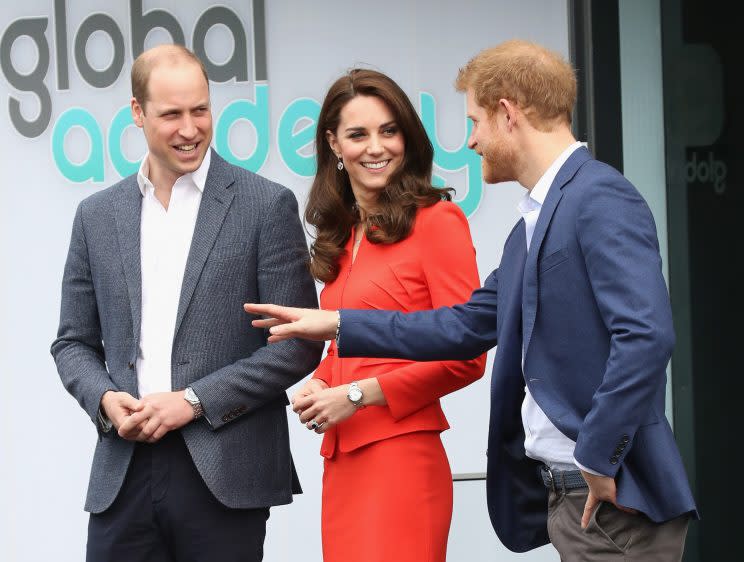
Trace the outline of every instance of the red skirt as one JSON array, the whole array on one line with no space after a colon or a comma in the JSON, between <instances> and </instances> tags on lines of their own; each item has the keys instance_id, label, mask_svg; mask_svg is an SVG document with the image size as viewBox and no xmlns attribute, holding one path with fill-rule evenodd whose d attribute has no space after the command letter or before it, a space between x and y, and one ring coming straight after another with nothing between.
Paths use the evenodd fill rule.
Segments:
<instances>
[{"instance_id":1,"label":"red skirt","mask_svg":"<svg viewBox=\"0 0 744 562\"><path fill-rule=\"evenodd\" d=\"M447 539L452 515L452 479L450 467L438 432L427 431L406 434L382 440L348 453L337 452L324 463L322 506L322 535L324 562L444 562L446 558Z\"/></svg>"}]
</instances>

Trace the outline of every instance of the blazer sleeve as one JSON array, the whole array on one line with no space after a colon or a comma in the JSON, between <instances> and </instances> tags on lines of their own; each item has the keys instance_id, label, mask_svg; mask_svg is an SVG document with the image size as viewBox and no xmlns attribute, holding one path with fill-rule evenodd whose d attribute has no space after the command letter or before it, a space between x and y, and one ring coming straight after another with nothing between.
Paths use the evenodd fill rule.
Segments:
<instances>
[{"instance_id":1,"label":"blazer sleeve","mask_svg":"<svg viewBox=\"0 0 744 562\"><path fill-rule=\"evenodd\" d=\"M313 370L319 362L323 347L322 343L293 339L261 347L248 357L226 366L192 383L192 388L201 401L213 430L241 416L231 418L223 415L228 412L237 410L247 414L284 394L287 389ZM308 268L308 253L304 234L299 219L296 197L289 189L280 188L265 211L260 233L256 281L260 302L270 302L294 307L317 308L316 290Z\"/></svg>"},{"instance_id":2,"label":"blazer sleeve","mask_svg":"<svg viewBox=\"0 0 744 562\"><path fill-rule=\"evenodd\" d=\"M657 393L662 392L666 381L665 370L674 345L674 336L669 298L663 277L655 225L650 210L636 189L622 177L615 181L597 185L584 196L577 213L577 231L592 289L601 315L609 333L610 349L602 382L594 393L591 408L579 429L575 453L575 461L604 475L613 476L632 447L633 439L639 427L648 420Z\"/></svg>"},{"instance_id":3,"label":"blazer sleeve","mask_svg":"<svg viewBox=\"0 0 744 562\"><path fill-rule=\"evenodd\" d=\"M420 213L420 226L415 233L418 250L433 307L444 306L465 302L480 284L475 257L475 253L467 221L461 210L454 203L439 203L425 213ZM473 382L482 376L485 368L485 354L474 359L459 361L415 362L377 376L380 385L391 413L395 419L401 419L444 396Z\"/></svg>"},{"instance_id":4,"label":"blazer sleeve","mask_svg":"<svg viewBox=\"0 0 744 562\"><path fill-rule=\"evenodd\" d=\"M78 207L73 223L70 246L63 274L61 300L60 321L57 336L51 346L51 353L55 361L62 383L69 393L75 398L97 427L98 413L102 396L108 390L118 390L110 377L105 363L100 321L89 259L84 222L84 201Z\"/></svg>"},{"instance_id":5,"label":"blazer sleeve","mask_svg":"<svg viewBox=\"0 0 744 562\"><path fill-rule=\"evenodd\" d=\"M339 357L369 357L402 358L420 361L428 361L476 358L498 344L497 328L499 273L498 268L490 274L482 287L473 292L468 302L448 307L405 313L398 311L340 309L341 327L337 351Z\"/></svg>"}]
</instances>

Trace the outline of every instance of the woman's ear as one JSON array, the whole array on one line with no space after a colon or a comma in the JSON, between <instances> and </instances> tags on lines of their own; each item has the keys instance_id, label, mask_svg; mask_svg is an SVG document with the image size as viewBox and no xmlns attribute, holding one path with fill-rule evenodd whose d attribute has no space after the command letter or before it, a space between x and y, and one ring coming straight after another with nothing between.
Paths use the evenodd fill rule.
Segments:
<instances>
[{"instance_id":1,"label":"woman's ear","mask_svg":"<svg viewBox=\"0 0 744 562\"><path fill-rule=\"evenodd\" d=\"M336 136L331 130L326 130L325 136L328 143L332 151L333 151L337 158L340 158L341 154L339 144Z\"/></svg>"}]
</instances>

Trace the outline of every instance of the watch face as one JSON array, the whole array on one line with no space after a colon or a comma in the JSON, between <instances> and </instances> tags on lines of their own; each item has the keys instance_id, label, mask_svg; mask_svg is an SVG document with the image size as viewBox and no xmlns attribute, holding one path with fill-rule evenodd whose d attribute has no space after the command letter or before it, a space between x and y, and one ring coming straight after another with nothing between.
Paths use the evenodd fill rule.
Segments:
<instances>
[{"instance_id":1,"label":"watch face","mask_svg":"<svg viewBox=\"0 0 744 562\"><path fill-rule=\"evenodd\" d=\"M350 388L348 395L349 399L353 402L357 402L361 400L363 395L362 394L361 390L358 388L352 388L351 390Z\"/></svg>"},{"instance_id":2,"label":"watch face","mask_svg":"<svg viewBox=\"0 0 744 562\"><path fill-rule=\"evenodd\" d=\"M185 389L185 392L184 397L188 402L193 403L198 403L199 401L192 389L190 387Z\"/></svg>"}]
</instances>

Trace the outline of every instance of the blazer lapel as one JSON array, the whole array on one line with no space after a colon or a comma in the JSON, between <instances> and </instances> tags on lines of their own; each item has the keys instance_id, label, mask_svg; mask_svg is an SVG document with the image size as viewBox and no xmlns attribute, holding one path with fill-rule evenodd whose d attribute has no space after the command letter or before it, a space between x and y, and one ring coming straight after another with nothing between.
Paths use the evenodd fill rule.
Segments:
<instances>
[{"instance_id":1,"label":"blazer lapel","mask_svg":"<svg viewBox=\"0 0 744 562\"><path fill-rule=\"evenodd\" d=\"M537 312L538 286L538 260L541 246L554 213L563 194L563 188L573 177L577 171L591 156L586 148L582 147L574 151L568 159L559 170L549 190L540 212L532 237L524 271L522 313L523 344L525 357L529 346Z\"/></svg>"},{"instance_id":2,"label":"blazer lapel","mask_svg":"<svg viewBox=\"0 0 744 562\"><path fill-rule=\"evenodd\" d=\"M208 257L216 240L233 199L234 193L230 188L234 182L234 178L227 163L223 160L213 151L211 155L211 162L198 214L189 254L186 264L175 325L174 339L178 332Z\"/></svg>"},{"instance_id":3,"label":"blazer lapel","mask_svg":"<svg viewBox=\"0 0 744 562\"><path fill-rule=\"evenodd\" d=\"M141 270L140 247L140 224L142 197L136 179L132 177L118 189L114 202L114 213L120 252L130 303L134 341L139 342L141 319Z\"/></svg>"}]
</instances>

